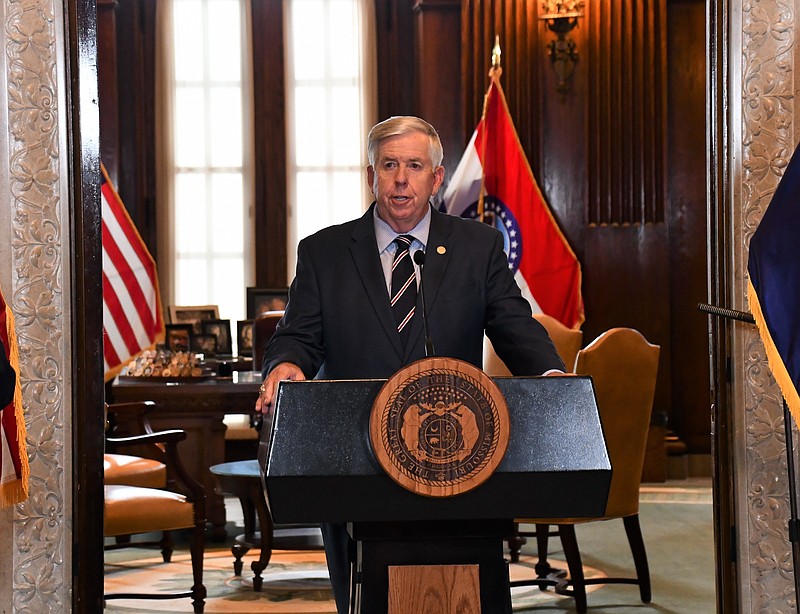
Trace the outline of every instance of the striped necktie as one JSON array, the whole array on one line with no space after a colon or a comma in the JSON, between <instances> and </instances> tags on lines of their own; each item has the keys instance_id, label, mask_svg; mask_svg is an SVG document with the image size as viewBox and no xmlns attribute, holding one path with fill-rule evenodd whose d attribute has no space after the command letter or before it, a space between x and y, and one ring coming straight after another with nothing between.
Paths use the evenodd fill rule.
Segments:
<instances>
[{"instance_id":1,"label":"striped necktie","mask_svg":"<svg viewBox=\"0 0 800 614\"><path fill-rule=\"evenodd\" d=\"M409 250L413 237L406 235L399 235L394 240L396 247L392 268L391 303L397 325L397 329L405 345L411 328L410 323L414 315L417 293L416 277L413 264Z\"/></svg>"}]
</instances>

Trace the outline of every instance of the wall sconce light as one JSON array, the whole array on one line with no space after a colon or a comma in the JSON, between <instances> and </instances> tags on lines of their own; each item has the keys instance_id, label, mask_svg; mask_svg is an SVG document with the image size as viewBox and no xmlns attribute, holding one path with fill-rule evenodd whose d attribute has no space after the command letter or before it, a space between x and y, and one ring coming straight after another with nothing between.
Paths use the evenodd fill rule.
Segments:
<instances>
[{"instance_id":1,"label":"wall sconce light","mask_svg":"<svg viewBox=\"0 0 800 614\"><path fill-rule=\"evenodd\" d=\"M562 94L569 90L568 80L572 73L578 58L575 41L566 36L576 27L579 18L583 16L581 9L584 4L584 0L542 0L542 13L538 19L545 21L548 29L555 33L557 38L550 41L547 46L549 56L558 79L557 90Z\"/></svg>"}]
</instances>

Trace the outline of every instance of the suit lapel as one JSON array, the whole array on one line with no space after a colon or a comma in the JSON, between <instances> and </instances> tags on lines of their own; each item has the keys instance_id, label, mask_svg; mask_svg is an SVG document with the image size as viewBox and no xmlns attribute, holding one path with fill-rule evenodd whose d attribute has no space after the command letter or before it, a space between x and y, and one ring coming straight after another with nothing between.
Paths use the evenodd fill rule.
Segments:
<instances>
[{"instance_id":1,"label":"suit lapel","mask_svg":"<svg viewBox=\"0 0 800 614\"><path fill-rule=\"evenodd\" d=\"M403 357L403 349L391 308L376 243L373 218L373 205L357 223L351 236L350 248L354 263L373 308L393 347L399 356ZM412 328L412 337L414 333Z\"/></svg>"}]
</instances>

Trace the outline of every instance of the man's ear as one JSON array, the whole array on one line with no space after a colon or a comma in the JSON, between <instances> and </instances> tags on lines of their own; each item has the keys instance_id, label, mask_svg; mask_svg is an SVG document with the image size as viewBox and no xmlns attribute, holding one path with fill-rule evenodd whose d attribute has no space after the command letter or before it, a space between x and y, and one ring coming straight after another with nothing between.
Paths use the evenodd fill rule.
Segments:
<instances>
[{"instance_id":1,"label":"man's ear","mask_svg":"<svg viewBox=\"0 0 800 614\"><path fill-rule=\"evenodd\" d=\"M443 166L437 166L434 171L434 177L435 179L432 194L436 194L443 182L445 175L445 170Z\"/></svg>"},{"instance_id":2,"label":"man's ear","mask_svg":"<svg viewBox=\"0 0 800 614\"><path fill-rule=\"evenodd\" d=\"M367 168L367 180L370 191L374 196L374 184L375 172L373 167L370 164Z\"/></svg>"}]
</instances>

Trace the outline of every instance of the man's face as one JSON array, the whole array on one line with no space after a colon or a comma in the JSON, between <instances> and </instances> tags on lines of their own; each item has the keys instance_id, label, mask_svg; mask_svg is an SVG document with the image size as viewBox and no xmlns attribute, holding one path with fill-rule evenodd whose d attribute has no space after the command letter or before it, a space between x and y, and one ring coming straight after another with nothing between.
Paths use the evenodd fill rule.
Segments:
<instances>
[{"instance_id":1,"label":"man's face","mask_svg":"<svg viewBox=\"0 0 800 614\"><path fill-rule=\"evenodd\" d=\"M412 230L426 214L430 197L437 192L444 178L444 168L440 166L434 168L430 157L429 138L424 134L417 131L408 134L390 137L382 141L378 148L375 165L367 167L367 178L376 201L379 216L397 232L402 233Z\"/></svg>"}]
</instances>

